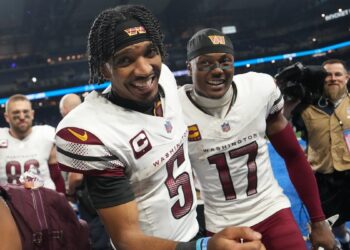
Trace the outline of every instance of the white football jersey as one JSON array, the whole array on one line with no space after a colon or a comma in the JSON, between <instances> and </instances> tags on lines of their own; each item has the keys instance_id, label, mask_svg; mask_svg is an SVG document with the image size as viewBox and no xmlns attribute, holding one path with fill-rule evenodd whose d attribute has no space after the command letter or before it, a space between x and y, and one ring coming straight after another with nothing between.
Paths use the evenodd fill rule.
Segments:
<instances>
[{"instance_id":1,"label":"white football jersey","mask_svg":"<svg viewBox=\"0 0 350 250\"><path fill-rule=\"evenodd\" d=\"M290 203L275 179L273 173L269 157L267 142L265 135L267 117L281 110L283 106L283 98L272 77L265 74L250 72L250 73L234 76L234 82L237 88L236 100L228 114L222 119L209 115L197 108L188 97L186 91L191 91L192 85L186 85L179 89L179 95L189 132L189 153L195 176L199 180L201 193L201 197L204 201L205 209L206 226L209 231L215 233L224 228L231 225L240 226L252 226L262 221L283 208L290 207Z\"/></svg>"},{"instance_id":2,"label":"white football jersey","mask_svg":"<svg viewBox=\"0 0 350 250\"><path fill-rule=\"evenodd\" d=\"M159 81L165 93L165 98L162 98L163 117L152 116L118 106L112 103L103 96L95 92L90 93L82 104L68 114L58 126L56 138L59 164L86 173L93 171L98 174L117 176L125 175L130 181L138 204L140 225L145 234L180 241L187 241L193 238L198 231L198 225L196 219L196 199L188 154L187 135L187 128L184 123L180 104L178 99L175 79L169 69L163 64Z\"/></svg>"},{"instance_id":3,"label":"white football jersey","mask_svg":"<svg viewBox=\"0 0 350 250\"><path fill-rule=\"evenodd\" d=\"M9 183L19 183L19 178L23 172L28 170L32 166L39 168L40 175L44 180L44 186L51 189L55 189L55 185L51 178L48 163L51 150L54 145L55 130L52 126L46 125L32 126L32 132L24 139L20 140L10 135L9 128L0 128L0 184Z\"/></svg>"}]
</instances>

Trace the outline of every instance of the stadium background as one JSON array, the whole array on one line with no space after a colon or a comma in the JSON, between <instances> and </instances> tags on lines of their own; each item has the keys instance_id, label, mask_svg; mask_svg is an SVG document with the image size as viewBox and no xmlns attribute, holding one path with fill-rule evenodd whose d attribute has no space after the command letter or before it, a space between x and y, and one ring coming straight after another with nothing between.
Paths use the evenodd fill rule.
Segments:
<instances>
[{"instance_id":1,"label":"stadium background","mask_svg":"<svg viewBox=\"0 0 350 250\"><path fill-rule=\"evenodd\" d=\"M341 58L349 63L350 53L350 0L251 0L247 1L235 0L133 0L13 0L9 1L1 0L0 5L0 96L1 112L4 112L4 103L8 97L15 93L30 94L36 114L35 124L48 124L56 126L60 119L58 104L60 97L67 92L66 88L72 88L82 95L88 90L96 86L87 87L88 71L86 52L86 42L89 29L94 18L101 10L121 4L142 4L151 9L160 20L161 27L165 35L165 42L168 53L166 62L175 73L179 84L191 82L186 73L186 42L195 31L205 27L221 28L228 25L234 33L228 34L234 43L236 74L253 70L274 75L282 68L298 61L308 64L318 64L329 58ZM285 167L281 159L270 146L274 171L286 193L292 200L294 214L304 234L306 234L306 213L295 192L285 171ZM1 114L0 127L7 126Z\"/></svg>"}]
</instances>

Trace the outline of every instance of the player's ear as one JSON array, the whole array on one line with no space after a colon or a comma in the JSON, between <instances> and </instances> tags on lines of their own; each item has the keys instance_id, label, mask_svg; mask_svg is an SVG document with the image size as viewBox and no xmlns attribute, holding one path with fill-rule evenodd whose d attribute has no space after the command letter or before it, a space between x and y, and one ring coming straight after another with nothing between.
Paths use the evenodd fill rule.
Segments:
<instances>
[{"instance_id":1,"label":"player's ear","mask_svg":"<svg viewBox=\"0 0 350 250\"><path fill-rule=\"evenodd\" d=\"M9 117L7 112L5 112L4 115L4 117L7 123L9 123Z\"/></svg>"},{"instance_id":2,"label":"player's ear","mask_svg":"<svg viewBox=\"0 0 350 250\"><path fill-rule=\"evenodd\" d=\"M112 75L112 68L110 64L108 63L106 63L102 65L101 68L101 72L104 78L108 80L110 80Z\"/></svg>"},{"instance_id":3,"label":"player's ear","mask_svg":"<svg viewBox=\"0 0 350 250\"><path fill-rule=\"evenodd\" d=\"M192 67L190 62L188 61L186 61L187 69L189 77L190 76L192 76Z\"/></svg>"}]
</instances>

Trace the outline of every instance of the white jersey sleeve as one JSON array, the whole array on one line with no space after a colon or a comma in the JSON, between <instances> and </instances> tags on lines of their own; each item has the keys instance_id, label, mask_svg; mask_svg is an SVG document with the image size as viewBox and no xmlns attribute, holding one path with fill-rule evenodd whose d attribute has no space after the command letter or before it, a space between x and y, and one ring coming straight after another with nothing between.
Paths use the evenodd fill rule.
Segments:
<instances>
[{"instance_id":1,"label":"white jersey sleeve","mask_svg":"<svg viewBox=\"0 0 350 250\"><path fill-rule=\"evenodd\" d=\"M278 86L276 84L272 86L272 91L270 96L268 100L268 106L267 104L268 111L268 115L273 115L278 113L283 109L284 105L284 100L281 92ZM272 84L272 80L274 83L274 79L271 76L263 74L262 75L261 77L266 77L266 81L271 82L271 86Z\"/></svg>"},{"instance_id":2,"label":"white jersey sleeve","mask_svg":"<svg viewBox=\"0 0 350 250\"><path fill-rule=\"evenodd\" d=\"M266 122L268 116L280 110L283 101L272 77L262 74L252 72L245 74L234 76L234 83L237 89L236 99L228 114L223 118L217 118L207 114L196 107L187 93L192 90L192 85L186 85L178 90L189 132L189 151L191 163L196 177L199 181L201 192L205 207L205 217L207 230L215 233L228 226L251 226L257 224L281 209L291 206L288 200L283 193L273 175L268 152L267 142L265 138Z\"/></svg>"},{"instance_id":3,"label":"white jersey sleeve","mask_svg":"<svg viewBox=\"0 0 350 250\"><path fill-rule=\"evenodd\" d=\"M196 219L196 199L188 153L187 136L187 128L184 123L181 109L178 97L175 79L169 69L163 64L159 82L164 91L165 97L161 99L164 113L163 117L149 115L123 108L112 103L102 95L95 92L86 97L84 102L71 112L62 120L57 129L56 139L58 154L58 159L60 166L69 170L93 175L116 176L125 176L130 182L138 204L140 225L145 234L180 241L188 241L194 237L199 229Z\"/></svg>"},{"instance_id":4,"label":"white jersey sleeve","mask_svg":"<svg viewBox=\"0 0 350 250\"><path fill-rule=\"evenodd\" d=\"M0 165L1 163L0 172L0 183L19 183L19 177L32 166L37 167L40 173L40 175L44 180L44 186L48 188L55 189L55 185L50 176L48 162L51 150L54 144L55 129L48 125L41 125L37 126L33 126L32 131L25 139L20 140L11 136L8 128L0 128Z\"/></svg>"}]
</instances>

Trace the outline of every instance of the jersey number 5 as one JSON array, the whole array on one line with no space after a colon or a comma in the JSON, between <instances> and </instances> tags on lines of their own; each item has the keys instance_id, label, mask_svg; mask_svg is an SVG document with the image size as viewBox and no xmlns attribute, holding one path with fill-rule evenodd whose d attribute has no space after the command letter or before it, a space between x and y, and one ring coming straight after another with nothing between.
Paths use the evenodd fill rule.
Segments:
<instances>
[{"instance_id":1,"label":"jersey number 5","mask_svg":"<svg viewBox=\"0 0 350 250\"><path fill-rule=\"evenodd\" d=\"M180 203L180 197L174 204L171 209L174 218L179 219L184 216L190 211L193 204L193 193L189 174L184 171L174 179L173 173L174 167L180 167L185 160L183 146L181 146L173 156L169 160L166 164L168 176L165 182L169 192L170 197L172 198L179 195L179 191L180 187L182 188L183 198L183 202ZM174 164L177 163L177 166Z\"/></svg>"},{"instance_id":2,"label":"jersey number 5","mask_svg":"<svg viewBox=\"0 0 350 250\"><path fill-rule=\"evenodd\" d=\"M256 142L251 143L239 148L228 151L228 154L231 160L232 159L240 157L244 155L248 155L247 165L248 169L248 175L247 177L248 181L248 185L246 191L247 196L249 196L257 193L257 166L255 162L258 146ZM215 164L219 174L219 178L221 183L226 200L232 200L236 199L236 192L232 180L226 158L225 153L221 153L208 157L209 164Z\"/></svg>"}]
</instances>

